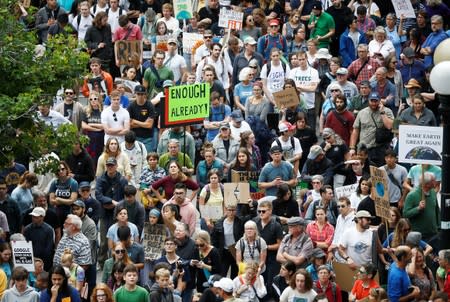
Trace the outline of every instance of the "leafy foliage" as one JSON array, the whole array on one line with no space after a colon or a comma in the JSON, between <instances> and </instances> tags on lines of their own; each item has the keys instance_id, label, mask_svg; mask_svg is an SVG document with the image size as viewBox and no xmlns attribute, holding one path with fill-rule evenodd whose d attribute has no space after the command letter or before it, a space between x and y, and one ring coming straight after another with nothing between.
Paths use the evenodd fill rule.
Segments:
<instances>
[{"instance_id":1,"label":"leafy foliage","mask_svg":"<svg viewBox=\"0 0 450 302\"><path fill-rule=\"evenodd\" d=\"M37 38L35 32L26 28L24 24L18 21L15 5L16 1L8 0L0 0L0 84L0 148L0 166L5 166L13 159L19 157L37 159L50 151L56 151L62 158L71 152L73 143L78 139L76 126L70 125L64 125L56 131L36 120L37 106L43 95L55 95L57 90L61 87L72 87L77 84L85 70L89 58L87 54L79 51L76 47L78 41L72 36L65 36L53 37L38 56L36 50Z\"/></svg>"}]
</instances>

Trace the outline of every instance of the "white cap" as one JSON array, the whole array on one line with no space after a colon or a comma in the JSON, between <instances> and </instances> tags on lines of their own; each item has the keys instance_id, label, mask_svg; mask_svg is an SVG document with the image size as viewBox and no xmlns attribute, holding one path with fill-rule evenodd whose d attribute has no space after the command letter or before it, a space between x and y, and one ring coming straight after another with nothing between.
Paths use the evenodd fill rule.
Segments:
<instances>
[{"instance_id":1,"label":"white cap","mask_svg":"<svg viewBox=\"0 0 450 302\"><path fill-rule=\"evenodd\" d=\"M31 213L28 215L36 216L34 217L38 217L40 216L45 217L46 211L44 208L40 207L35 207Z\"/></svg>"},{"instance_id":2,"label":"white cap","mask_svg":"<svg viewBox=\"0 0 450 302\"><path fill-rule=\"evenodd\" d=\"M221 288L222 289L226 292L228 293L232 293L233 291L234 286L233 285L233 281L229 278L223 278L218 281L214 282L213 286L217 288Z\"/></svg>"}]
</instances>

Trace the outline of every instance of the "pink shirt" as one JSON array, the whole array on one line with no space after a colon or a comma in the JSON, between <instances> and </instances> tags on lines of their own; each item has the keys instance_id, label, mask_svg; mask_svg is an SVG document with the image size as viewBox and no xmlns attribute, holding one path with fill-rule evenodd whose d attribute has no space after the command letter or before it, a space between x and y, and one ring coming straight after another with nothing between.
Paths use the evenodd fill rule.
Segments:
<instances>
[{"instance_id":1,"label":"pink shirt","mask_svg":"<svg viewBox=\"0 0 450 302\"><path fill-rule=\"evenodd\" d=\"M196 226L197 215L197 211L193 204L192 203L187 197L184 202L180 205L174 200L174 198L169 199L165 204L175 204L180 206L180 210L181 222L186 223L189 227L189 232L191 237L194 234Z\"/></svg>"},{"instance_id":2,"label":"pink shirt","mask_svg":"<svg viewBox=\"0 0 450 302\"><path fill-rule=\"evenodd\" d=\"M124 40L128 33L129 28L131 28L131 32L130 33L126 39L127 41L142 40L143 36L140 27L134 24L131 23L130 22L126 28L120 27L118 27L113 36L113 41Z\"/></svg>"}]
</instances>

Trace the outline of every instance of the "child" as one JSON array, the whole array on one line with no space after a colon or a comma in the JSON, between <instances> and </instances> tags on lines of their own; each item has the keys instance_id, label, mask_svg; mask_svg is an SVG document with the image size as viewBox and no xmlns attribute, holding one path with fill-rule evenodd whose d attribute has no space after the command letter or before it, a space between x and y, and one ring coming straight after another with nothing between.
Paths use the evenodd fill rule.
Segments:
<instances>
[{"instance_id":1,"label":"child","mask_svg":"<svg viewBox=\"0 0 450 302\"><path fill-rule=\"evenodd\" d=\"M42 272L38 274L36 278L35 289L38 292L40 292L48 288L49 277L49 273L45 271L42 271Z\"/></svg>"},{"instance_id":2,"label":"child","mask_svg":"<svg viewBox=\"0 0 450 302\"><path fill-rule=\"evenodd\" d=\"M173 293L169 287L171 275L169 269L161 268L155 272L155 278L156 282L153 285L150 290L150 302L157 302L161 301L172 302L174 301L173 297Z\"/></svg>"},{"instance_id":3,"label":"child","mask_svg":"<svg viewBox=\"0 0 450 302\"><path fill-rule=\"evenodd\" d=\"M33 287L36 288L36 283L37 277L42 271L43 273L44 264L42 259L34 257L34 268L35 268L34 272L30 272L28 280L28 284Z\"/></svg>"},{"instance_id":4,"label":"child","mask_svg":"<svg viewBox=\"0 0 450 302\"><path fill-rule=\"evenodd\" d=\"M149 302L149 295L147 291L143 288L137 285L138 277L138 270L134 264L130 264L125 267L124 272L124 276L125 284L118 289L114 294L115 302L129 302L131 301L136 302Z\"/></svg>"},{"instance_id":5,"label":"child","mask_svg":"<svg viewBox=\"0 0 450 302\"><path fill-rule=\"evenodd\" d=\"M13 269L12 276L12 280L14 284L11 288L5 291L1 301L4 302L39 302L40 296L32 287L27 284L29 272L25 268L18 266Z\"/></svg>"}]
</instances>

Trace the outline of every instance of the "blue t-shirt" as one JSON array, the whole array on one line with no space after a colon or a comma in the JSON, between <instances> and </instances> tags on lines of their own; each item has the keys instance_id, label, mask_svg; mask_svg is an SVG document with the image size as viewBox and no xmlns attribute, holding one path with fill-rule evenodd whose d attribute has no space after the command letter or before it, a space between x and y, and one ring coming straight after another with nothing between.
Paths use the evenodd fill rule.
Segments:
<instances>
[{"instance_id":1,"label":"blue t-shirt","mask_svg":"<svg viewBox=\"0 0 450 302\"><path fill-rule=\"evenodd\" d=\"M251 96L253 93L253 86L250 82L248 85L244 85L242 82L235 86L234 94L235 96L239 96L239 100L242 105L245 106L247 98Z\"/></svg>"},{"instance_id":2,"label":"blue t-shirt","mask_svg":"<svg viewBox=\"0 0 450 302\"><path fill-rule=\"evenodd\" d=\"M222 104L216 107L210 106L210 114L208 118L205 119L209 121L212 122L217 122L222 121L226 118L231 115L231 109L228 105L224 105ZM219 132L219 129L209 129L207 132L207 140L210 142L216 137Z\"/></svg>"},{"instance_id":3,"label":"blue t-shirt","mask_svg":"<svg viewBox=\"0 0 450 302\"><path fill-rule=\"evenodd\" d=\"M400 297L404 296L408 294L408 287L411 286L411 282L407 273L406 270L399 269L395 261L390 267L388 274L388 280L387 284L388 288L388 297L390 302L398 302Z\"/></svg>"},{"instance_id":4,"label":"blue t-shirt","mask_svg":"<svg viewBox=\"0 0 450 302\"><path fill-rule=\"evenodd\" d=\"M262 169L259 177L258 182L272 182L275 178L280 177L284 181L288 181L294 178L293 171L293 167L288 162L282 161L279 166L275 167L272 162L267 163ZM272 187L266 188L266 196L276 196L278 188L276 187Z\"/></svg>"},{"instance_id":5,"label":"blue t-shirt","mask_svg":"<svg viewBox=\"0 0 450 302\"><path fill-rule=\"evenodd\" d=\"M70 297L70 302L81 302L80 296L77 290L71 286L69 285L68 284L69 293L70 291L70 295L69 297L65 295L63 297L62 293L58 293L58 295L56 299L56 302L62 302L62 300L66 301L66 299ZM40 300L40 302L50 302L51 300L51 293L49 293L48 289L41 291Z\"/></svg>"}]
</instances>

